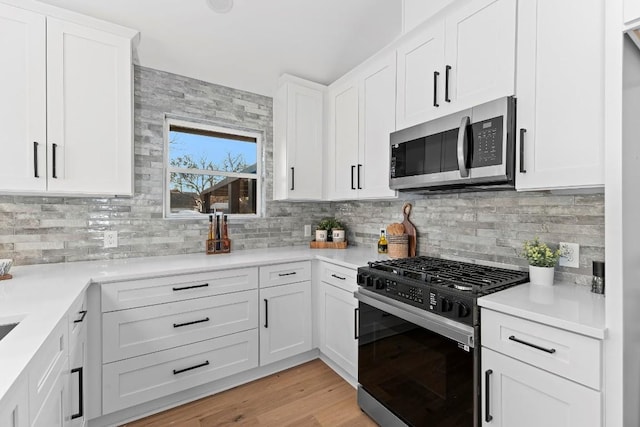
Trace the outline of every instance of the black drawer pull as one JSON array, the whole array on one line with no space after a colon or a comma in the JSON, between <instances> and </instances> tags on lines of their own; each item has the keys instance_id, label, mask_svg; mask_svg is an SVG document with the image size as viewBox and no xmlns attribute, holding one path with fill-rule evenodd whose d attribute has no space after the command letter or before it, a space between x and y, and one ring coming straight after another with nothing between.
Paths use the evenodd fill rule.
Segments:
<instances>
[{"instance_id":1,"label":"black drawer pull","mask_svg":"<svg viewBox=\"0 0 640 427\"><path fill-rule=\"evenodd\" d=\"M333 274L330 276L338 279L341 280L346 280L346 277L342 277L335 274Z\"/></svg>"},{"instance_id":2,"label":"black drawer pull","mask_svg":"<svg viewBox=\"0 0 640 427\"><path fill-rule=\"evenodd\" d=\"M38 167L38 147L39 145L37 141L33 141L34 150L33 154L34 168L34 176L35 178L39 178Z\"/></svg>"},{"instance_id":3,"label":"black drawer pull","mask_svg":"<svg viewBox=\"0 0 640 427\"><path fill-rule=\"evenodd\" d=\"M520 130L520 163L519 165L520 173L526 173L525 165L524 148L524 141L525 137L526 129L522 128Z\"/></svg>"},{"instance_id":4,"label":"black drawer pull","mask_svg":"<svg viewBox=\"0 0 640 427\"><path fill-rule=\"evenodd\" d=\"M202 323L210 321L210 319L211 318L207 317L206 318L194 321L182 323L174 323L172 327L177 328L195 324Z\"/></svg>"},{"instance_id":5,"label":"black drawer pull","mask_svg":"<svg viewBox=\"0 0 640 427\"><path fill-rule=\"evenodd\" d=\"M490 413L490 376L492 375L493 371L488 369L485 373L485 422L491 422L493 418L491 414Z\"/></svg>"},{"instance_id":6,"label":"black drawer pull","mask_svg":"<svg viewBox=\"0 0 640 427\"><path fill-rule=\"evenodd\" d=\"M359 308L354 308L354 339L359 339L358 316L359 312Z\"/></svg>"},{"instance_id":7,"label":"black drawer pull","mask_svg":"<svg viewBox=\"0 0 640 427\"><path fill-rule=\"evenodd\" d=\"M433 88L433 106L435 107L439 107L439 105L437 101L437 85L438 77L440 73L438 71L434 71L433 78L434 87Z\"/></svg>"},{"instance_id":8,"label":"black drawer pull","mask_svg":"<svg viewBox=\"0 0 640 427\"><path fill-rule=\"evenodd\" d=\"M363 166L362 164L358 164L357 167L357 189L362 189L361 184L361 169Z\"/></svg>"},{"instance_id":9,"label":"black drawer pull","mask_svg":"<svg viewBox=\"0 0 640 427\"><path fill-rule=\"evenodd\" d=\"M267 328L268 328L268 299L264 299L265 307L265 322L264 327Z\"/></svg>"},{"instance_id":10,"label":"black drawer pull","mask_svg":"<svg viewBox=\"0 0 640 427\"><path fill-rule=\"evenodd\" d=\"M278 273L279 277L283 277L288 276L295 275L298 273L296 272L291 272L287 273Z\"/></svg>"},{"instance_id":11,"label":"black drawer pull","mask_svg":"<svg viewBox=\"0 0 640 427\"><path fill-rule=\"evenodd\" d=\"M290 190L293 191L295 188L295 168L293 167L291 167L291 186Z\"/></svg>"},{"instance_id":12,"label":"black drawer pull","mask_svg":"<svg viewBox=\"0 0 640 427\"><path fill-rule=\"evenodd\" d=\"M82 316L78 319L74 320L74 323L82 323L87 313L86 309L81 311L79 311L79 314Z\"/></svg>"},{"instance_id":13,"label":"black drawer pull","mask_svg":"<svg viewBox=\"0 0 640 427\"><path fill-rule=\"evenodd\" d=\"M210 285L207 283L205 283L205 284L189 286L181 287L172 287L173 291L179 291L193 289L207 287Z\"/></svg>"},{"instance_id":14,"label":"black drawer pull","mask_svg":"<svg viewBox=\"0 0 640 427\"><path fill-rule=\"evenodd\" d=\"M176 375L188 371L202 367L207 366L210 364L208 360L203 363L190 367L178 370L173 369L173 374Z\"/></svg>"},{"instance_id":15,"label":"black drawer pull","mask_svg":"<svg viewBox=\"0 0 640 427\"><path fill-rule=\"evenodd\" d=\"M80 368L75 368L71 370L71 374L78 373L78 384L79 386L78 391L79 397L78 401L79 405L78 413L71 415L71 419L74 419L83 417L83 393L84 395L83 386L83 367L78 367Z\"/></svg>"},{"instance_id":16,"label":"black drawer pull","mask_svg":"<svg viewBox=\"0 0 640 427\"><path fill-rule=\"evenodd\" d=\"M550 349L539 346L519 339L512 335L509 338L509 340L525 345L529 346L536 349L552 354L556 352L556 349L552 348Z\"/></svg>"},{"instance_id":17,"label":"black drawer pull","mask_svg":"<svg viewBox=\"0 0 640 427\"><path fill-rule=\"evenodd\" d=\"M56 165L57 163L56 155L57 151L57 145L58 144L54 143L52 145L52 178L56 178L57 179Z\"/></svg>"},{"instance_id":18,"label":"black drawer pull","mask_svg":"<svg viewBox=\"0 0 640 427\"><path fill-rule=\"evenodd\" d=\"M356 188L354 184L354 177L355 165L351 165L351 188L352 190L356 190Z\"/></svg>"},{"instance_id":19,"label":"black drawer pull","mask_svg":"<svg viewBox=\"0 0 640 427\"><path fill-rule=\"evenodd\" d=\"M447 102L451 102L451 100L449 97L449 85L450 75L450 71L452 67L448 65L446 65L445 70L446 68L445 77L445 101Z\"/></svg>"}]
</instances>

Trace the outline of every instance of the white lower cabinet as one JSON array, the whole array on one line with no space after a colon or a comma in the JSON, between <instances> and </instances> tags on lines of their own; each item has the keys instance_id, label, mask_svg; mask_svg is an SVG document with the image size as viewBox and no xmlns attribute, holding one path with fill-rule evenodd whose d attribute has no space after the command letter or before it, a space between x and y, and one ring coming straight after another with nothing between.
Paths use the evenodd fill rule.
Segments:
<instances>
[{"instance_id":1,"label":"white lower cabinet","mask_svg":"<svg viewBox=\"0 0 640 427\"><path fill-rule=\"evenodd\" d=\"M483 347L482 352L482 390L484 390L482 400L482 421L484 426L491 427L595 427L601 425L601 397L599 392Z\"/></svg>"},{"instance_id":2,"label":"white lower cabinet","mask_svg":"<svg viewBox=\"0 0 640 427\"><path fill-rule=\"evenodd\" d=\"M60 370L53 380L53 387L42 402L31 423L32 427L60 427L67 426L66 414L68 413L68 384L67 379L68 373ZM65 362L68 363L68 359L65 358Z\"/></svg>"},{"instance_id":3,"label":"white lower cabinet","mask_svg":"<svg viewBox=\"0 0 640 427\"><path fill-rule=\"evenodd\" d=\"M312 349L311 296L311 281L306 281L260 289L260 365L262 366L308 351Z\"/></svg>"},{"instance_id":4,"label":"white lower cabinet","mask_svg":"<svg viewBox=\"0 0 640 427\"><path fill-rule=\"evenodd\" d=\"M357 378L357 361L358 351L357 328L357 317L358 303L352 292L348 292L325 282L321 282L318 303L319 310L318 314L320 337L320 351L329 358L353 378Z\"/></svg>"},{"instance_id":5,"label":"white lower cabinet","mask_svg":"<svg viewBox=\"0 0 640 427\"><path fill-rule=\"evenodd\" d=\"M188 389L258 366L258 335L256 329L250 330L188 345L103 365L103 412L109 413Z\"/></svg>"},{"instance_id":6,"label":"white lower cabinet","mask_svg":"<svg viewBox=\"0 0 640 427\"><path fill-rule=\"evenodd\" d=\"M5 396L0 405L0 426L13 427L25 427L29 425L28 398L28 389L26 381L23 378L18 380Z\"/></svg>"}]
</instances>

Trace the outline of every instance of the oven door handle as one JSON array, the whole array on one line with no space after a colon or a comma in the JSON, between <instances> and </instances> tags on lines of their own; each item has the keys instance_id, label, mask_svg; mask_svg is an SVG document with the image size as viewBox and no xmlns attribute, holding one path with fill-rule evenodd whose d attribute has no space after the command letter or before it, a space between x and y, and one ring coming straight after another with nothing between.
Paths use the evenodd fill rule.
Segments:
<instances>
[{"instance_id":1,"label":"oven door handle","mask_svg":"<svg viewBox=\"0 0 640 427\"><path fill-rule=\"evenodd\" d=\"M424 310L411 306L360 288L354 292L354 297L363 303L395 316L404 320L451 339L469 347L473 348L475 344L474 339L474 328L428 312Z\"/></svg>"}]
</instances>

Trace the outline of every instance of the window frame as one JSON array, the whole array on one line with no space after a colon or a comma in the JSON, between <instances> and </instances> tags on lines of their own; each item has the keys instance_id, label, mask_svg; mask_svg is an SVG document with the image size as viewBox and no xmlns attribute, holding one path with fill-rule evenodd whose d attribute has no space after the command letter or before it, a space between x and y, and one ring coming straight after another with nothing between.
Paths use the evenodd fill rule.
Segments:
<instances>
[{"instance_id":1,"label":"window frame","mask_svg":"<svg viewBox=\"0 0 640 427\"><path fill-rule=\"evenodd\" d=\"M205 123L199 121L165 116L164 125L163 186L163 218L168 219L203 219L210 214L193 212L171 213L170 201L170 193L171 173L192 173L206 175L226 176L252 179L256 179L256 214L227 214L229 218L238 220L245 219L259 218L264 216L263 207L265 195L263 169L264 171L263 133L259 131L242 129ZM181 168L172 167L169 163L170 158L169 151L169 133L173 126L183 128L243 137L255 139L256 143L256 174L247 173Z\"/></svg>"}]
</instances>

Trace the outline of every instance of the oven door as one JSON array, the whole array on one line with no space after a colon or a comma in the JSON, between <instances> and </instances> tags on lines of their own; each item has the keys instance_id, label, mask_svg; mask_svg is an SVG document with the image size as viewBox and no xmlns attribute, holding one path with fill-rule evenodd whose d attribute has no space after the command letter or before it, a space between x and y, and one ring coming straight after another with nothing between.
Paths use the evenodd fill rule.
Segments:
<instances>
[{"instance_id":1,"label":"oven door","mask_svg":"<svg viewBox=\"0 0 640 427\"><path fill-rule=\"evenodd\" d=\"M474 345L474 329L406 305L360 288L355 294L359 301L358 374L358 400L361 408L381 425L396 425L465 427L478 426L477 396L478 359Z\"/></svg>"}]
</instances>

